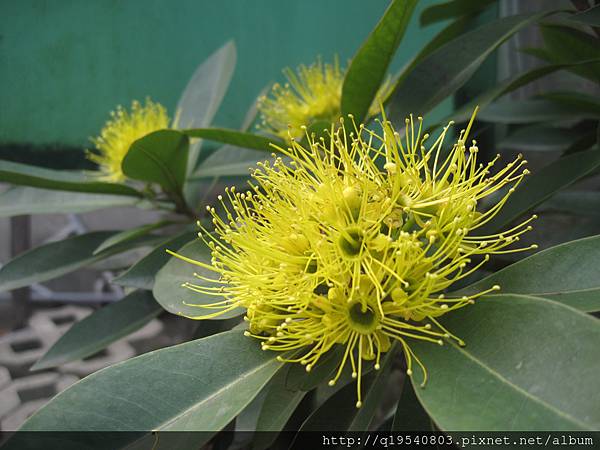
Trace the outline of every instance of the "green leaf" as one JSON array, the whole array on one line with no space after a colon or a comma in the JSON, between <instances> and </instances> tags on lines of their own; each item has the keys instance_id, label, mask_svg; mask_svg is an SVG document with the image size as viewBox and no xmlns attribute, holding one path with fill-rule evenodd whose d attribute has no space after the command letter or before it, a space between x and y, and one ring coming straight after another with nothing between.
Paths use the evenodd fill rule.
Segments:
<instances>
[{"instance_id":1,"label":"green leaf","mask_svg":"<svg viewBox=\"0 0 600 450\"><path fill-rule=\"evenodd\" d=\"M600 236L593 236L559 245L540 252L519 261L459 291L458 294L471 294L483 291L497 284L501 286L501 292L509 294L523 294L547 298L587 312L600 311Z\"/></svg>"},{"instance_id":2,"label":"green leaf","mask_svg":"<svg viewBox=\"0 0 600 450\"><path fill-rule=\"evenodd\" d=\"M569 16L567 20L572 21L586 25L597 27L600 27L600 4L586 10Z\"/></svg>"},{"instance_id":3,"label":"green leaf","mask_svg":"<svg viewBox=\"0 0 600 450\"><path fill-rule=\"evenodd\" d=\"M403 381L402 393L395 412L391 428L392 432L401 431L431 431L431 420L419 402L411 382L405 378Z\"/></svg>"},{"instance_id":4,"label":"green leaf","mask_svg":"<svg viewBox=\"0 0 600 450\"><path fill-rule=\"evenodd\" d=\"M588 94L578 92L562 91L557 91L553 92L542 94L542 98L548 99L562 106L572 108L576 108L580 111L586 111L593 117L600 117L600 100Z\"/></svg>"},{"instance_id":5,"label":"green leaf","mask_svg":"<svg viewBox=\"0 0 600 450\"><path fill-rule=\"evenodd\" d=\"M186 231L173 237L167 238L149 253L137 262L121 275L112 280L113 283L123 286L152 290L155 280L155 276L160 269L171 259L171 255L167 253L166 249L176 249L180 248L197 237L197 232Z\"/></svg>"},{"instance_id":6,"label":"green leaf","mask_svg":"<svg viewBox=\"0 0 600 450\"><path fill-rule=\"evenodd\" d=\"M120 206L132 206L141 201L138 197L119 195L94 194L63 191L56 191L23 186L17 186L0 193L0 217L34 214L80 213Z\"/></svg>"},{"instance_id":7,"label":"green leaf","mask_svg":"<svg viewBox=\"0 0 600 450\"><path fill-rule=\"evenodd\" d=\"M498 148L503 149L510 149L520 151L564 151L579 137L580 133L576 130L565 128L560 128L542 125L534 125L520 128L504 138L498 144Z\"/></svg>"},{"instance_id":8,"label":"green leaf","mask_svg":"<svg viewBox=\"0 0 600 450\"><path fill-rule=\"evenodd\" d=\"M119 301L108 305L94 312L82 320L74 324L44 355L30 370L38 370L56 367L66 363L93 355L119 339L128 335L139 329L160 313L163 310L148 291L135 291Z\"/></svg>"},{"instance_id":9,"label":"green leaf","mask_svg":"<svg viewBox=\"0 0 600 450\"><path fill-rule=\"evenodd\" d=\"M236 62L236 49L233 41L229 41L210 56L197 68L182 94L176 109L176 119L172 128L190 128L205 127L210 124L222 101L229 85L234 71ZM200 153L201 141L191 142L189 149L188 171L194 170Z\"/></svg>"},{"instance_id":10,"label":"green leaf","mask_svg":"<svg viewBox=\"0 0 600 450\"><path fill-rule=\"evenodd\" d=\"M109 449L122 448L146 439L150 449L156 438L151 431L218 431L229 423L257 394L280 367L272 352L263 352L256 340L244 337L240 331L229 331L198 340L147 353L92 374L56 396L29 419L22 427L22 431L44 430L55 431L127 431L127 433L111 433L110 439L98 441L97 436L84 433L72 433L62 437L67 441L71 439L82 446L94 443L94 449ZM43 447L55 448L44 444L41 437L35 443ZM202 433L205 442L211 437L210 433ZM9 442L16 449L19 437L15 435L17 440ZM196 448L200 448L204 442L198 442Z\"/></svg>"},{"instance_id":11,"label":"green leaf","mask_svg":"<svg viewBox=\"0 0 600 450\"><path fill-rule=\"evenodd\" d=\"M247 177L256 166L256 161L262 161L269 159L265 153L261 151L240 148L228 145L225 145L214 153L204 161L202 165L190 176L190 180L214 178L219 177L229 178L234 177Z\"/></svg>"},{"instance_id":12,"label":"green leaf","mask_svg":"<svg viewBox=\"0 0 600 450\"><path fill-rule=\"evenodd\" d=\"M509 124L521 124L545 122L569 121L590 118L600 118L600 112L596 112L576 105L564 105L553 101L541 99L533 100L503 100L490 104L479 113L479 120L496 123Z\"/></svg>"},{"instance_id":13,"label":"green leaf","mask_svg":"<svg viewBox=\"0 0 600 450\"><path fill-rule=\"evenodd\" d=\"M390 106L390 119L397 123L402 123L409 114L423 115L447 97L463 86L487 57L505 41L522 28L538 20L549 13L541 13L506 17L484 25L462 35L442 46L421 60L405 78L396 87L392 96Z\"/></svg>"},{"instance_id":14,"label":"green leaf","mask_svg":"<svg viewBox=\"0 0 600 450\"><path fill-rule=\"evenodd\" d=\"M113 255L145 244L155 237L145 236L112 248L107 251L94 255L94 250L104 241L116 233L103 230L84 234L43 245L25 252L19 255L0 268L0 292L24 287L36 282L43 282L64 275Z\"/></svg>"},{"instance_id":15,"label":"green leaf","mask_svg":"<svg viewBox=\"0 0 600 450\"><path fill-rule=\"evenodd\" d=\"M178 131L165 129L153 132L135 141L131 146L122 162L122 169L124 174L133 179L157 183L167 192L176 193L181 191L186 175L189 141L188 137Z\"/></svg>"},{"instance_id":16,"label":"green leaf","mask_svg":"<svg viewBox=\"0 0 600 450\"><path fill-rule=\"evenodd\" d=\"M276 433L282 430L306 394L306 391L292 390L286 387L286 379L287 371L284 367L272 378L269 384L265 387L266 393L258 418L256 426L256 434L252 448L255 450L260 450L268 448L277 437ZM292 365L288 364L288 368Z\"/></svg>"},{"instance_id":17,"label":"green leaf","mask_svg":"<svg viewBox=\"0 0 600 450\"><path fill-rule=\"evenodd\" d=\"M559 192L550 199L541 205L539 209L542 211L555 211L584 216L600 217L600 192L592 191L568 191L566 192Z\"/></svg>"},{"instance_id":18,"label":"green leaf","mask_svg":"<svg viewBox=\"0 0 600 450\"><path fill-rule=\"evenodd\" d=\"M62 171L48 169L40 167L5 161L0 161L0 178L3 182L47 189L80 192L112 194L117 195L126 195L140 197L140 193L127 185L100 181L100 177L95 174L88 175L84 172Z\"/></svg>"},{"instance_id":19,"label":"green leaf","mask_svg":"<svg viewBox=\"0 0 600 450\"><path fill-rule=\"evenodd\" d=\"M412 381L419 400L433 420L442 430L463 431L484 431L597 430L600 426L600 392L597 388L600 363L598 344L600 340L600 320L555 302L516 295L483 297L474 304L443 316L443 325L466 342L466 346L462 348L452 343L442 346L415 340L409 344L428 370L429 378L425 388L418 387L422 379L422 371L417 367Z\"/></svg>"},{"instance_id":20,"label":"green leaf","mask_svg":"<svg viewBox=\"0 0 600 450\"><path fill-rule=\"evenodd\" d=\"M199 306L222 301L223 297L215 295L208 295L193 291L182 286L185 283L192 283L199 286L206 286L215 287L220 285L215 280L219 277L214 272L172 256L156 276L153 290L154 298L170 313L192 317L202 317L217 311L213 309L206 309ZM176 252L180 255L195 260L207 265L211 265L211 255L210 250L202 240L198 239L185 245ZM244 311L238 308L213 318L220 320L240 316ZM194 276L195 273L205 278L215 279L214 284ZM177 250L173 248L169 250Z\"/></svg>"},{"instance_id":21,"label":"green leaf","mask_svg":"<svg viewBox=\"0 0 600 450\"><path fill-rule=\"evenodd\" d=\"M420 22L421 26L425 26L442 21L458 17L474 15L480 12L490 5L496 2L496 0L453 0L447 2L433 5L425 9L420 16Z\"/></svg>"},{"instance_id":22,"label":"green leaf","mask_svg":"<svg viewBox=\"0 0 600 450\"><path fill-rule=\"evenodd\" d=\"M393 0L376 26L364 42L361 47L353 58L345 76L342 89L341 106L342 115L353 114L357 123L362 123L368 113L392 59L404 35L417 2L416 0Z\"/></svg>"},{"instance_id":23,"label":"green leaf","mask_svg":"<svg viewBox=\"0 0 600 450\"><path fill-rule=\"evenodd\" d=\"M190 137L196 137L219 142L245 148L260 150L271 152L276 151L275 145L286 149L288 145L276 138L272 138L236 130L220 128L198 128L182 130L180 131Z\"/></svg>"},{"instance_id":24,"label":"green leaf","mask_svg":"<svg viewBox=\"0 0 600 450\"><path fill-rule=\"evenodd\" d=\"M377 371L373 371L362 377L362 389L363 403L360 408L356 408L357 394L357 388L355 380L344 387L330 397L305 420L299 431L340 431L363 432L369 430L376 410L385 394L385 390L392 367L392 362L396 352L392 349L386 355L382 363L382 368ZM293 443L292 448L296 448Z\"/></svg>"},{"instance_id":25,"label":"green leaf","mask_svg":"<svg viewBox=\"0 0 600 450\"><path fill-rule=\"evenodd\" d=\"M581 61L568 64L552 64L535 68L498 83L492 88L478 96L470 102L462 106L447 118L440 122L445 124L451 119L458 123L468 121L476 106L479 106L484 112L489 104L498 98L504 95L547 75L573 66L590 64L594 62L600 62L599 58L591 61Z\"/></svg>"},{"instance_id":26,"label":"green leaf","mask_svg":"<svg viewBox=\"0 0 600 450\"><path fill-rule=\"evenodd\" d=\"M337 370L346 347L336 345L326 353L312 369L309 373L304 365L296 364L292 365L286 373L286 377L285 384L288 389L295 390L309 391L315 388L323 382L332 378Z\"/></svg>"},{"instance_id":27,"label":"green leaf","mask_svg":"<svg viewBox=\"0 0 600 450\"><path fill-rule=\"evenodd\" d=\"M594 171L600 164L600 151L595 149L576 153L560 158L545 166L531 175L519 186L492 220L482 227L481 234L488 234L488 232L501 229L548 198L556 192L565 188Z\"/></svg>"},{"instance_id":28,"label":"green leaf","mask_svg":"<svg viewBox=\"0 0 600 450\"><path fill-rule=\"evenodd\" d=\"M407 63L404 66L396 77L393 83L394 87L400 85L406 77L421 60L448 42L454 39L462 34L469 24L469 17L463 17L451 23L441 31L431 40ZM387 103L390 98L389 94L385 102Z\"/></svg>"},{"instance_id":29,"label":"green leaf","mask_svg":"<svg viewBox=\"0 0 600 450\"><path fill-rule=\"evenodd\" d=\"M570 62L587 59L598 58L600 40L587 33L573 28L554 24L542 24L540 28L543 39L546 52L545 55L549 57L551 62L558 63ZM589 79L597 83L600 82L600 63L590 66L575 67L570 70L581 76Z\"/></svg>"},{"instance_id":30,"label":"green leaf","mask_svg":"<svg viewBox=\"0 0 600 450\"><path fill-rule=\"evenodd\" d=\"M94 255L98 254L115 246L132 240L142 236L144 236L157 229L158 229L174 223L172 221L165 220L154 223L141 226L119 232L110 237L96 248L94 251Z\"/></svg>"}]
</instances>

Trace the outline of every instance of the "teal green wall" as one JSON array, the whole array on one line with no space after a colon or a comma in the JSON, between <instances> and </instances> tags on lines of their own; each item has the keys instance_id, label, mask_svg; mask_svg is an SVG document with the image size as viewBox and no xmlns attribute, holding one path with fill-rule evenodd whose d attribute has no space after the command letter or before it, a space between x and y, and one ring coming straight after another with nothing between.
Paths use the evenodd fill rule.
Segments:
<instances>
[{"instance_id":1,"label":"teal green wall","mask_svg":"<svg viewBox=\"0 0 600 450\"><path fill-rule=\"evenodd\" d=\"M311 62L320 54L327 61L336 51L344 62L352 55L382 14L388 2L384 0L71 0L0 0L0 145L9 143L43 145L86 146L89 136L96 134L117 104L129 105L132 99L142 99L148 96L163 103L172 111L182 90L198 64L227 40L234 39L238 50L238 63L231 87L215 122L225 126L237 126L256 95L269 82L281 78L281 68ZM436 27L420 30L416 19L421 9L435 2L422 0L395 61L394 68L398 68L438 31Z\"/></svg>"}]
</instances>

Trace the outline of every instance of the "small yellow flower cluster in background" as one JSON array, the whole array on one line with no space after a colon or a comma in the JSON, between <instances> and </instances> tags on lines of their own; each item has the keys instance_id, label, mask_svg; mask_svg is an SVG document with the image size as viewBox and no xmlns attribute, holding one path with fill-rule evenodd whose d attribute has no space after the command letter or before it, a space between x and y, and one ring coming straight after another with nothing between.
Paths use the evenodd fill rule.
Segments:
<instances>
[{"instance_id":1,"label":"small yellow flower cluster in background","mask_svg":"<svg viewBox=\"0 0 600 450\"><path fill-rule=\"evenodd\" d=\"M498 157L486 165L477 162L477 143L466 144L472 121L445 157L442 145L450 124L430 146L428 134L421 135L422 121L407 120L404 138L384 119L379 133L354 124L349 131L343 124L327 138L309 138L306 148L292 139L291 147L277 149L288 158L258 164L247 192L226 189L226 199L220 197L221 209L209 208L217 232L200 234L212 251L212 265L179 256L216 274L215 279L195 274L203 283L187 283L183 286L197 292L224 298L216 303L192 305L207 311L194 319L211 318L239 307L246 308L247 335L262 341L262 349L280 352L279 361L302 363L308 372L336 345L345 349L330 385L334 385L348 364L357 383L357 407L361 406L361 377L364 361L372 361L376 370L380 367L381 355L389 350L393 341L398 341L404 350L410 376L414 361L422 367L426 382L427 372L409 345L412 338L441 345L446 337L464 346L464 342L442 326L436 318L472 303L477 297L500 288L496 286L472 296L451 297L444 294L451 285L478 270L493 255L536 248L507 248L519 240L519 236L531 229L530 219L502 233L478 236L476 230L493 218L528 171L521 156L493 173ZM482 199L501 190L500 202L486 211L477 211Z\"/></svg>"},{"instance_id":2,"label":"small yellow flower cluster in background","mask_svg":"<svg viewBox=\"0 0 600 450\"><path fill-rule=\"evenodd\" d=\"M323 122L330 124L335 122L341 115L341 97L345 71L340 69L337 57L332 64L323 64L320 60L309 66L301 65L295 72L289 68L284 69L284 74L288 82L284 85L276 84L272 88L270 96L262 96L258 102L258 108L261 114L261 123L259 127L268 133L288 141L290 137L299 138L303 136L302 126L316 124ZM369 111L370 117L377 115L379 111L379 104L383 101L386 94L392 87L388 79L381 87Z\"/></svg>"},{"instance_id":3,"label":"small yellow flower cluster in background","mask_svg":"<svg viewBox=\"0 0 600 450\"><path fill-rule=\"evenodd\" d=\"M89 153L89 159L99 164L104 180L118 182L123 181L125 177L121 168L122 161L134 141L154 131L168 127L169 119L165 108L159 104L147 99L145 105L141 105L138 101L132 101L131 113L119 106L116 111L111 111L111 118L101 131L100 136L91 139L99 153Z\"/></svg>"}]
</instances>

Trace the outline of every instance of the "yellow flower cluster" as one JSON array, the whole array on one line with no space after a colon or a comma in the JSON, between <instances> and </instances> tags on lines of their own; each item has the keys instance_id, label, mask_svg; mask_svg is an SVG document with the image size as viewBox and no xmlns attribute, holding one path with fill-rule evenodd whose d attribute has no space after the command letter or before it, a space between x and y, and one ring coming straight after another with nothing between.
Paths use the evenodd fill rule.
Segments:
<instances>
[{"instance_id":1,"label":"yellow flower cluster","mask_svg":"<svg viewBox=\"0 0 600 450\"><path fill-rule=\"evenodd\" d=\"M168 127L169 121L165 108L159 104L147 99L144 107L137 101L132 102L131 113L119 106L116 111L111 111L111 118L101 131L100 136L91 139L99 153L89 153L89 159L99 164L104 179L117 182L123 181L125 177L121 168L121 164L131 145L138 139L154 131Z\"/></svg>"},{"instance_id":2,"label":"yellow flower cluster","mask_svg":"<svg viewBox=\"0 0 600 450\"><path fill-rule=\"evenodd\" d=\"M219 209L209 207L217 233L202 232L201 236L212 250L212 265L180 257L217 274L211 279L197 274L202 283L185 283L187 289L224 298L212 304L193 305L203 310L195 319L211 318L239 307L246 308L247 335L262 341L262 349L280 352L279 361L302 363L309 372L330 349L341 345L345 349L330 385L335 384L348 364L357 383L357 407L361 406L361 377L364 361L371 361L378 370L381 357L396 340L403 348L410 376L413 360L427 372L409 345L411 338L442 345L445 337L465 345L439 322L437 317L472 303L476 298L499 287L468 296L452 297L444 294L451 285L478 270L492 255L536 248L506 248L519 241L519 236L532 228L528 224L535 216L503 233L479 236L476 232L496 214L527 172L522 156L493 172L499 156L486 165L478 163L476 142L466 147L471 122L444 158L443 140L451 123L430 146L428 134L422 135L422 119L407 121L404 138L386 121L382 122L380 134L353 123L351 131L343 124L326 139L310 137L305 148L292 139L290 148L277 148L284 156L258 165L247 193L228 188ZM487 211L477 211L482 199L501 190L501 199Z\"/></svg>"},{"instance_id":3,"label":"yellow flower cluster","mask_svg":"<svg viewBox=\"0 0 600 450\"><path fill-rule=\"evenodd\" d=\"M300 65L295 73L290 67L283 70L287 81L284 85L276 84L272 88L270 96L262 96L258 102L258 108L261 114L261 121L260 128L268 133L288 141L290 137L299 138L303 136L304 132L301 126L323 125L327 128L329 124L334 123L341 114L341 96L345 72L341 70L337 58L333 64L324 64L319 60L310 66ZM379 104L390 90L392 86L388 79L381 87L369 111L369 116L372 117L379 113Z\"/></svg>"}]
</instances>

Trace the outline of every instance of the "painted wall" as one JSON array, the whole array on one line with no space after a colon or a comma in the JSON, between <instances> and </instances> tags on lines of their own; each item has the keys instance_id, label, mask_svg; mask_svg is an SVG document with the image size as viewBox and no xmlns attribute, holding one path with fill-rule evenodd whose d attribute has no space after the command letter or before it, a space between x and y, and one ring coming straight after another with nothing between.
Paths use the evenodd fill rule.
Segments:
<instances>
[{"instance_id":1,"label":"painted wall","mask_svg":"<svg viewBox=\"0 0 600 450\"><path fill-rule=\"evenodd\" d=\"M342 62L349 59L386 9L387 0L112 0L0 0L0 144L87 146L89 136L96 134L117 104L129 105L132 100L150 96L173 110L179 95L198 64L227 40L234 39L238 49L238 63L231 88L214 123L225 126L237 126L255 97L268 82L280 79L282 67L312 62L318 54L328 61L337 51ZM435 1L421 0L406 37L393 65L399 69L440 27L420 30L417 19L420 11Z\"/></svg>"}]
</instances>

